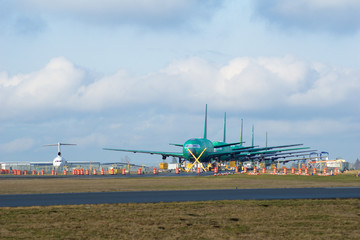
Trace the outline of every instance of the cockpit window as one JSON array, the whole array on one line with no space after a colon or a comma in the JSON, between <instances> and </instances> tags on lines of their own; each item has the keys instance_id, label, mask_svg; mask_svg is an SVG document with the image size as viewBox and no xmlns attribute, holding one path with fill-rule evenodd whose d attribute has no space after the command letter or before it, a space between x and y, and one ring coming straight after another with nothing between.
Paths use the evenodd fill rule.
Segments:
<instances>
[{"instance_id":1,"label":"cockpit window","mask_svg":"<svg viewBox=\"0 0 360 240\"><path fill-rule=\"evenodd\" d=\"M185 148L200 148L200 145L198 144L187 144L186 143Z\"/></svg>"}]
</instances>

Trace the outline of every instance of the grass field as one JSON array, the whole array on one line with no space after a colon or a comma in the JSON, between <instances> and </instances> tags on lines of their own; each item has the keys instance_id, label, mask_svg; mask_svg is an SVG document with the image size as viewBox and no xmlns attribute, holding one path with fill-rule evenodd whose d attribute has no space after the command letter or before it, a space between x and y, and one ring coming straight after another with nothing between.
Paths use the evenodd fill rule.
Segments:
<instances>
[{"instance_id":1,"label":"grass field","mask_svg":"<svg viewBox=\"0 0 360 240\"><path fill-rule=\"evenodd\" d=\"M352 174L345 174L334 176L307 176L289 175L283 176L265 175L251 176L236 174L238 175L195 177L167 177L117 178L59 178L38 178L34 179L28 178L0 178L0 194L46 193L83 192L129 191L154 190L174 190L197 189L215 189L254 188L289 188L312 187L349 187L360 186L360 178Z\"/></svg>"},{"instance_id":2,"label":"grass field","mask_svg":"<svg viewBox=\"0 0 360 240\"><path fill-rule=\"evenodd\" d=\"M0 239L159 239L314 239L360 239L360 199L334 199L330 200L309 200L223 201L168 203L88 205L34 207L0 208ZM48 178L44 179L0 178L1 194L28 193L84 192L119 191L192 189L257 188L331 187L360 186L360 179L353 174L323 177L317 176L298 176L294 175L282 176L263 175L255 176L239 175L198 177L112 178L87 179L83 178Z\"/></svg>"},{"instance_id":3,"label":"grass field","mask_svg":"<svg viewBox=\"0 0 360 240\"><path fill-rule=\"evenodd\" d=\"M172 203L92 205L15 208L0 208L0 239L246 239L360 239L360 199L348 199L346 200L293 200L251 201L227 201Z\"/></svg>"}]
</instances>

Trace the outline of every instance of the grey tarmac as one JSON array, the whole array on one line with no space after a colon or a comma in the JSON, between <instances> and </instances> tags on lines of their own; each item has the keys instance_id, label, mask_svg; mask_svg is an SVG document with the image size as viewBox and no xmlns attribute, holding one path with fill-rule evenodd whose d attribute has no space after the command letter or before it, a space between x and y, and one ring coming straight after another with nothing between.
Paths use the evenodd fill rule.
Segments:
<instances>
[{"instance_id":1,"label":"grey tarmac","mask_svg":"<svg viewBox=\"0 0 360 240\"><path fill-rule=\"evenodd\" d=\"M214 190L191 190L169 191L141 191L119 192L66 193L40 194L22 194L0 195L0 207L17 207L40 206L63 205L98 204L134 203L180 202L195 201L241 200L273 200L277 199L281 200L290 199L335 199L360 198L360 187L343 187L341 188L286 188L264 189L236 189Z\"/></svg>"}]
</instances>

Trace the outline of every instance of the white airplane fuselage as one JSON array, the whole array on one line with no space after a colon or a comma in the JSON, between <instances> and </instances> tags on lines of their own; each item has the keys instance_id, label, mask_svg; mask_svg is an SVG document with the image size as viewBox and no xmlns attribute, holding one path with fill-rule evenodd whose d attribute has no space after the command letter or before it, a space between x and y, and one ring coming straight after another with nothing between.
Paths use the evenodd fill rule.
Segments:
<instances>
[{"instance_id":1,"label":"white airplane fuselage","mask_svg":"<svg viewBox=\"0 0 360 240\"><path fill-rule=\"evenodd\" d=\"M65 165L66 163L65 159L60 156L56 156L58 157L54 158L53 162L53 166L55 167L59 167Z\"/></svg>"}]
</instances>

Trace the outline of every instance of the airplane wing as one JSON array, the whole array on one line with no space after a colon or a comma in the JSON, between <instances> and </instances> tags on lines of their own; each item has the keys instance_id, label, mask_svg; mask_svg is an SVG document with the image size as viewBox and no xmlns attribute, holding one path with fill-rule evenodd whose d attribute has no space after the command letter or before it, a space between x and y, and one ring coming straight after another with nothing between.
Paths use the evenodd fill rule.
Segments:
<instances>
[{"instance_id":1,"label":"airplane wing","mask_svg":"<svg viewBox=\"0 0 360 240\"><path fill-rule=\"evenodd\" d=\"M183 144L169 143L169 145L178 146L179 147L183 147L184 145Z\"/></svg>"},{"instance_id":2,"label":"airplane wing","mask_svg":"<svg viewBox=\"0 0 360 240\"><path fill-rule=\"evenodd\" d=\"M301 146L304 144L290 144L292 145L287 145L271 146L267 147L255 148L254 146L253 151L268 150L276 148L285 148L290 147ZM244 148L240 147L238 148L233 148L234 151L241 150Z\"/></svg>"},{"instance_id":3,"label":"airplane wing","mask_svg":"<svg viewBox=\"0 0 360 240\"><path fill-rule=\"evenodd\" d=\"M262 155L261 158L263 160L271 160L273 161L279 159L285 159L297 157L310 158L308 157L304 157L310 154L308 153L315 150L308 150L306 151L301 151L289 152L277 153L270 155L266 156ZM258 158L260 157L253 155L255 156L250 156L250 159L253 159Z\"/></svg>"},{"instance_id":4,"label":"airplane wing","mask_svg":"<svg viewBox=\"0 0 360 240\"><path fill-rule=\"evenodd\" d=\"M140 150L136 150L122 149L104 148L103 149L103 150L120 151L124 152L141 153L149 154L154 155L152 154L158 155L162 155L162 158L165 159L169 156L175 157L179 157L183 158L184 157L183 153L171 152L154 151Z\"/></svg>"},{"instance_id":5,"label":"airplane wing","mask_svg":"<svg viewBox=\"0 0 360 240\"><path fill-rule=\"evenodd\" d=\"M275 156L279 154L281 154L281 152L288 151L300 150L305 149L309 149L309 147L303 147L299 148L282 149L278 150L270 150L254 151L250 148L251 149L244 149L227 151L215 152L209 154L210 159L211 158L215 158L223 156L242 157L255 157L256 155L260 155Z\"/></svg>"},{"instance_id":6,"label":"airplane wing","mask_svg":"<svg viewBox=\"0 0 360 240\"><path fill-rule=\"evenodd\" d=\"M268 150L258 151L254 152L250 150L249 152L241 152L236 155L238 155L242 156L259 155L264 154L277 155L279 152L290 151L298 150L309 149L309 147L302 147L300 148L292 148L288 149L272 150Z\"/></svg>"},{"instance_id":7,"label":"airplane wing","mask_svg":"<svg viewBox=\"0 0 360 240\"><path fill-rule=\"evenodd\" d=\"M243 142L238 142L234 143L216 143L218 144L214 145L214 148L220 148L230 146L236 145L241 143Z\"/></svg>"},{"instance_id":8,"label":"airplane wing","mask_svg":"<svg viewBox=\"0 0 360 240\"><path fill-rule=\"evenodd\" d=\"M312 152L316 150L306 150L302 151L296 151L288 152L276 153L276 155L273 155L279 158L284 158L298 156L302 156L309 155L311 151Z\"/></svg>"}]
</instances>

